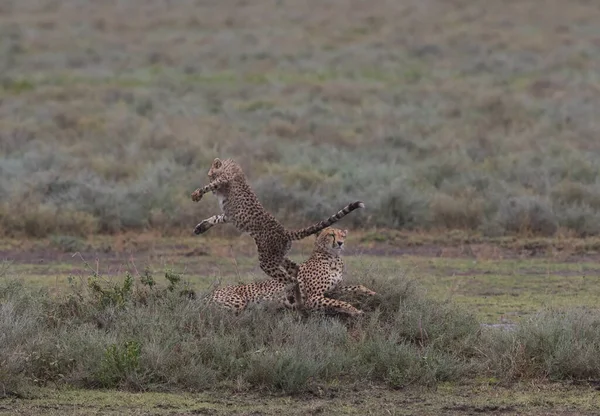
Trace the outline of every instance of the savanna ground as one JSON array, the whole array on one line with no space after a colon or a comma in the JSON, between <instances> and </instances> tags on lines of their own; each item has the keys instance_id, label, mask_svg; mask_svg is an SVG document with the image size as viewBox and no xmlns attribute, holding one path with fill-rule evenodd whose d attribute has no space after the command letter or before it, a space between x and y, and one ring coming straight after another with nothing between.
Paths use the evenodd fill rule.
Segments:
<instances>
[{"instance_id":1,"label":"savanna ground","mask_svg":"<svg viewBox=\"0 0 600 416\"><path fill-rule=\"evenodd\" d=\"M382 1L109 1L3 0L0 4L0 212L2 286L0 379L6 398L0 401L0 413L39 414L135 413L294 414L464 414L488 412L507 414L594 414L600 407L595 385L600 378L599 321L600 148L597 111L600 106L600 5L587 1L386 0ZM262 278L251 241L226 227L214 228L207 237L188 237L196 222L218 211L214 197L192 204L188 194L206 181L207 166L216 157L233 157L241 163L264 205L290 228L321 219L352 200L363 199L368 207L341 222L351 230L348 246L348 277L386 293L380 303L364 304L371 316L353 326L326 320L297 321L285 313L281 320L306 338L273 339L286 332L270 314L255 310L239 321L214 311L201 318L197 300L175 300L172 293L154 294L148 276L181 276L198 294L220 279L224 283ZM136 288L89 289L87 278L96 274L106 288L130 272ZM481 332L480 324L521 324L523 329L495 333ZM310 240L296 245L293 258L300 260L310 252ZM161 333L147 321L162 322Z\"/></svg>"},{"instance_id":2,"label":"savanna ground","mask_svg":"<svg viewBox=\"0 0 600 416\"><path fill-rule=\"evenodd\" d=\"M255 246L248 236L231 239L202 237L160 237L149 233L98 237L85 240L67 237L32 240L6 240L0 253L7 261L0 270L3 300L0 324L9 341L2 355L16 362L4 362L0 380L10 394L0 402L0 414L282 414L481 414L596 414L600 408L598 392L600 317L596 311L600 282L595 241L544 239L475 239L455 234L439 237L424 234L355 232L347 239L347 279L365 284L382 294L380 300L357 303L372 316L358 324L321 317L307 322L272 310L252 310L240 317L202 308L200 298L214 285L264 279L257 266ZM180 277L177 286L195 291L196 299L158 295L157 289L147 288L149 278L156 287L165 287L171 275ZM292 258L300 260L310 253L312 238L295 245ZM134 276L133 292L125 300L122 276ZM131 356L127 346L133 338L142 349ZM104 289L95 292L89 282L99 282ZM19 381L5 378L18 373ZM290 331L298 331L299 336L290 338Z\"/></svg>"}]
</instances>

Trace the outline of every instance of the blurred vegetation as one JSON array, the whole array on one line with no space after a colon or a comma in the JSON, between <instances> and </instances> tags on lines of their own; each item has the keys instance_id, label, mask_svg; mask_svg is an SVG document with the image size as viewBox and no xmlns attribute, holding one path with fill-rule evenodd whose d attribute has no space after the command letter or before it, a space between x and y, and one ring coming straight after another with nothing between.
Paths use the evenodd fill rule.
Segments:
<instances>
[{"instance_id":1,"label":"blurred vegetation","mask_svg":"<svg viewBox=\"0 0 600 416\"><path fill-rule=\"evenodd\" d=\"M148 229L169 233L189 232L199 220L218 212L214 197L193 204L188 194L207 181L206 173L214 156L238 159L263 203L288 227L301 226L324 217L357 198L366 202L367 210L347 217L353 226L419 229L462 229L491 235L522 234L550 236L561 230L578 237L600 234L600 141L598 137L600 46L600 9L592 2L548 1L542 9L535 0L504 3L480 1L380 1L375 7L364 2L225 1L219 2L144 0L110 2L35 0L4 0L0 8L0 233L6 236L74 236Z\"/></svg>"}]
</instances>

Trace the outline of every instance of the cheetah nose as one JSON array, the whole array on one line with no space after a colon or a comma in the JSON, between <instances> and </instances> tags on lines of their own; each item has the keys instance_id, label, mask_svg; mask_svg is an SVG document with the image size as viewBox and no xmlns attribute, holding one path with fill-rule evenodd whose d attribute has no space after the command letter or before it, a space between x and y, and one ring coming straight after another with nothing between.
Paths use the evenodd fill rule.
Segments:
<instances>
[{"instance_id":1,"label":"cheetah nose","mask_svg":"<svg viewBox=\"0 0 600 416\"><path fill-rule=\"evenodd\" d=\"M340 248L343 244L343 242L342 241L338 241L337 243Z\"/></svg>"}]
</instances>

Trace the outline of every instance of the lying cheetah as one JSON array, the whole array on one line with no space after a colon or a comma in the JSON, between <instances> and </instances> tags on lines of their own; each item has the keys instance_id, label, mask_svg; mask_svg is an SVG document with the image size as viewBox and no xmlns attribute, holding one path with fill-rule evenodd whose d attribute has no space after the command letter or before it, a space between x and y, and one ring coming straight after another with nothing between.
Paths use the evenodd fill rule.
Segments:
<instances>
[{"instance_id":1,"label":"lying cheetah","mask_svg":"<svg viewBox=\"0 0 600 416\"><path fill-rule=\"evenodd\" d=\"M336 214L325 220L308 227L294 231L286 230L262 205L248 183L240 166L233 160L215 158L208 173L210 183L202 188L197 189L191 194L192 201L199 202L204 194L212 192L216 195L223 213L204 220L195 226L195 234L202 234L215 225L221 223L231 223L240 231L249 233L254 239L257 244L260 267L267 275L283 283L295 283L299 268L297 264L286 257L290 249L292 241L302 239L314 234L336 222L352 211L358 208L364 208L363 202L357 201L345 207Z\"/></svg>"},{"instance_id":2,"label":"lying cheetah","mask_svg":"<svg viewBox=\"0 0 600 416\"><path fill-rule=\"evenodd\" d=\"M342 279L343 263L340 254L343 249L344 241L348 231L331 228L326 228L317 236L314 251L307 261L300 265L297 278L302 296L305 300L304 307L309 310L328 310L345 313L354 316L364 313L346 302L325 297L326 294L331 294L335 292L357 292L372 295L377 294L362 285L348 286L338 286ZM297 308L298 304L294 290L289 288L290 285L273 279L244 285L229 286L216 290L210 298L213 301L238 312L246 308L248 304L255 302L274 301L288 308Z\"/></svg>"},{"instance_id":3,"label":"lying cheetah","mask_svg":"<svg viewBox=\"0 0 600 416\"><path fill-rule=\"evenodd\" d=\"M300 299L296 299L296 304L310 310L325 310L340 312L354 316L363 314L363 312L346 302L324 296L334 292L355 292L376 296L375 292L361 285L345 286L338 286L342 282L344 265L341 254L348 231L327 227L317 236L313 253L300 267L297 279Z\"/></svg>"}]
</instances>

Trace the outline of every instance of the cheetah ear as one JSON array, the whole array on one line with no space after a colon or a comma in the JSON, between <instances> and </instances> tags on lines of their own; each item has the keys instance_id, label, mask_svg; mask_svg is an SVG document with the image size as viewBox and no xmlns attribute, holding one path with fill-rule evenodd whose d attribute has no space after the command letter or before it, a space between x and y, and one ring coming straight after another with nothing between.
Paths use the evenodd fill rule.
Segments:
<instances>
[{"instance_id":1,"label":"cheetah ear","mask_svg":"<svg viewBox=\"0 0 600 416\"><path fill-rule=\"evenodd\" d=\"M222 161L218 158L215 158L212 165L215 169L219 169L222 165Z\"/></svg>"},{"instance_id":2,"label":"cheetah ear","mask_svg":"<svg viewBox=\"0 0 600 416\"><path fill-rule=\"evenodd\" d=\"M345 229L341 231L343 232L341 233L345 236L343 237L346 237L348 233L348 231L349 230Z\"/></svg>"}]
</instances>

